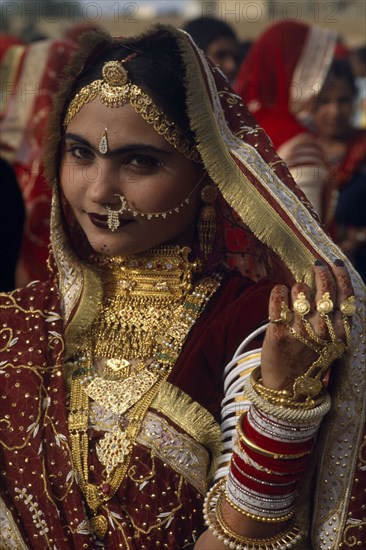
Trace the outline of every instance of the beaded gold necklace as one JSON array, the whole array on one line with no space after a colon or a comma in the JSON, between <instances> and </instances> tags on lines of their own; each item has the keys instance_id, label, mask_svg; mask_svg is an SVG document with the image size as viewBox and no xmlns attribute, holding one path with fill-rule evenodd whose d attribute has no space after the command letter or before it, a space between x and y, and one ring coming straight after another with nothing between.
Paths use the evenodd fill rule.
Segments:
<instances>
[{"instance_id":1,"label":"beaded gold necklace","mask_svg":"<svg viewBox=\"0 0 366 550\"><path fill-rule=\"evenodd\" d=\"M79 357L75 360L70 376L71 380L69 426L73 462L85 500L92 513L91 525L98 538L103 539L107 529L107 519L100 511L117 491L127 471L133 444L139 432L143 418L157 393L161 384L169 375L179 355L186 337L206 304L220 285L220 277L203 277L194 283L193 276L198 270L198 262L189 262L190 248L162 247L134 257L99 259L93 262L103 275L105 293L99 313L89 331L84 335ZM103 436L96 446L97 457L104 467L104 481L98 485L90 483L88 460L88 426L91 398L104 409L114 413L118 419L112 429Z\"/></svg>"}]
</instances>

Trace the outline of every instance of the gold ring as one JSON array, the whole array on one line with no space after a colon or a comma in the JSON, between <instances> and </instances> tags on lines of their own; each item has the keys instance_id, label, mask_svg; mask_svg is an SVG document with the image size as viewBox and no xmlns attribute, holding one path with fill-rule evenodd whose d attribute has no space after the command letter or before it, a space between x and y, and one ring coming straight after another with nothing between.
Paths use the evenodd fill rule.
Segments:
<instances>
[{"instance_id":1,"label":"gold ring","mask_svg":"<svg viewBox=\"0 0 366 550\"><path fill-rule=\"evenodd\" d=\"M316 304L316 308L318 312L322 315L326 315L333 311L334 304L330 297L330 293L329 292L325 292L320 299Z\"/></svg>"},{"instance_id":2,"label":"gold ring","mask_svg":"<svg viewBox=\"0 0 366 550\"><path fill-rule=\"evenodd\" d=\"M345 300L340 303L340 310L343 315L347 316L351 316L355 313L356 309L355 297L356 296L352 295Z\"/></svg>"},{"instance_id":3,"label":"gold ring","mask_svg":"<svg viewBox=\"0 0 366 550\"><path fill-rule=\"evenodd\" d=\"M287 305L283 300L281 304L281 308L280 317L281 319L285 325L289 325L292 321L292 316L293 316L292 312Z\"/></svg>"},{"instance_id":4,"label":"gold ring","mask_svg":"<svg viewBox=\"0 0 366 550\"><path fill-rule=\"evenodd\" d=\"M271 319L270 317L268 318L270 323L275 324L283 324L284 322L282 318L275 319Z\"/></svg>"},{"instance_id":5,"label":"gold ring","mask_svg":"<svg viewBox=\"0 0 366 550\"><path fill-rule=\"evenodd\" d=\"M305 295L303 292L300 292L297 297L297 298L294 302L293 307L296 312L300 315L306 315L310 310L310 304Z\"/></svg>"}]
</instances>

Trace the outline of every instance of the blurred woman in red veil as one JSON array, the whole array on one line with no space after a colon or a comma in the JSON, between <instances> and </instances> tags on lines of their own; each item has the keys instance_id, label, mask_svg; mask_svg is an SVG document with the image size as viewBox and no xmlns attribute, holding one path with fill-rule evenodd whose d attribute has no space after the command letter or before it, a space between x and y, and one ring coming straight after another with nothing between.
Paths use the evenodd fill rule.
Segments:
<instances>
[{"instance_id":1,"label":"blurred woman in red veil","mask_svg":"<svg viewBox=\"0 0 366 550\"><path fill-rule=\"evenodd\" d=\"M69 40L59 40L47 39L24 45L14 44L6 50L1 61L1 80L4 93L0 117L0 154L14 169L21 189L26 210L26 216L21 247L17 269L17 287L36 279L44 280L47 276L47 263L49 240L49 228L51 192L43 173L43 141L54 94L58 90L60 75L65 65L76 48L75 44Z\"/></svg>"},{"instance_id":2,"label":"blurred woman in red veil","mask_svg":"<svg viewBox=\"0 0 366 550\"><path fill-rule=\"evenodd\" d=\"M352 121L357 90L349 61L345 59L334 59L325 82L314 102L312 110L312 122L314 129L317 133L330 169L323 196L322 220L334 240L342 249L362 276L366 281L366 213L365 209L366 193L366 129L353 127Z\"/></svg>"},{"instance_id":3,"label":"blurred woman in red veil","mask_svg":"<svg viewBox=\"0 0 366 550\"><path fill-rule=\"evenodd\" d=\"M315 27L296 21L281 21L268 28L252 46L240 69L234 87L271 139L280 157L285 160L295 180L305 193L317 212L321 213L321 198L323 185L327 174L327 168L319 145L307 126L311 102L324 81L336 48L337 38L335 31Z\"/></svg>"}]
</instances>

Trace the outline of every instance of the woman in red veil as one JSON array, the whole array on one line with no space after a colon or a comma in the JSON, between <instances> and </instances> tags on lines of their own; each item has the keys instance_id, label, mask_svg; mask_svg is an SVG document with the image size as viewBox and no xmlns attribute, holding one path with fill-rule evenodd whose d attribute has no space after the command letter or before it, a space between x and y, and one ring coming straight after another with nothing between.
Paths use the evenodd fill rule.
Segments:
<instances>
[{"instance_id":1,"label":"woman in red veil","mask_svg":"<svg viewBox=\"0 0 366 550\"><path fill-rule=\"evenodd\" d=\"M296 21L281 21L270 26L257 40L252 46L239 71L234 87L271 139L278 153L286 162L295 180L305 193L317 212L321 214L321 201L323 186L327 173L326 165L319 145L307 125L309 121L309 111L313 99L323 84L336 49L337 35L333 30L320 28Z\"/></svg>"},{"instance_id":2,"label":"woman in red veil","mask_svg":"<svg viewBox=\"0 0 366 550\"><path fill-rule=\"evenodd\" d=\"M99 34L85 35L81 50L70 66L56 102L48 135L46 170L52 188L51 245L48 280L0 296L1 456L0 497L1 547L26 549L115 548L139 550L153 547L211 549L339 548L363 540L364 437L365 415L365 287L344 256L321 230L303 195L269 141L218 68L212 65L185 32L166 26L157 26L140 36L122 40Z\"/></svg>"},{"instance_id":3,"label":"woman in red veil","mask_svg":"<svg viewBox=\"0 0 366 550\"><path fill-rule=\"evenodd\" d=\"M45 133L54 95L58 89L61 72L76 49L76 44L67 39L47 39L28 44L17 42L8 47L1 60L1 80L4 93L0 116L0 154L11 166L15 172L22 194L26 212L22 243L19 255L16 278L19 287L33 280L47 278L47 262L49 242L49 226L51 199L51 193L44 176L42 159Z\"/></svg>"}]
</instances>

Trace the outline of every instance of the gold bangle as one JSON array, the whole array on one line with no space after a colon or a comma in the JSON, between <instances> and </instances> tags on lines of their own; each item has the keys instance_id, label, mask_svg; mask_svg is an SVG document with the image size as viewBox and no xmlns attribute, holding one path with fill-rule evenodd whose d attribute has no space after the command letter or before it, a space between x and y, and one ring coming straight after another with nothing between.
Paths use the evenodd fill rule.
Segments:
<instances>
[{"instance_id":1,"label":"gold bangle","mask_svg":"<svg viewBox=\"0 0 366 550\"><path fill-rule=\"evenodd\" d=\"M257 387L263 388L267 391L269 395L278 396L287 396L287 397L291 395L289 391L287 390L277 390L267 387L263 386L261 377L260 372L260 367L255 367L257 368L254 368L251 374L251 382L253 387L257 392Z\"/></svg>"},{"instance_id":2,"label":"gold bangle","mask_svg":"<svg viewBox=\"0 0 366 550\"><path fill-rule=\"evenodd\" d=\"M252 371L250 380L253 390L263 399L276 406L307 409L311 409L322 403L324 398L322 393L323 385L321 381L316 378L305 377L304 375L298 377L293 384L294 391L292 394L287 390L276 390L266 387L261 383L260 372L260 368L258 367ZM303 397L303 399L297 399L297 395ZM298 390L301 388L303 389L303 394Z\"/></svg>"},{"instance_id":3,"label":"gold bangle","mask_svg":"<svg viewBox=\"0 0 366 550\"><path fill-rule=\"evenodd\" d=\"M269 550L274 550L279 548L280 543L287 544L301 540L302 536L300 529L296 526L294 521L292 519L287 529L280 531L276 536L261 539L245 537L234 532L227 524L223 516L221 507L223 495L222 491L218 498L215 511L216 513L216 519L215 526L221 530L221 534L226 538L222 541L228 545L235 543L237 548L241 545L243 550L249 547L254 550L260 550L264 549Z\"/></svg>"},{"instance_id":4,"label":"gold bangle","mask_svg":"<svg viewBox=\"0 0 366 550\"><path fill-rule=\"evenodd\" d=\"M285 522L292 518L294 514L294 510L283 516L277 517L272 517L274 518L263 516L259 516L251 513L244 510L238 506L231 500L226 491L224 491L224 497L225 499L231 507L246 517L262 523L278 523Z\"/></svg>"},{"instance_id":5,"label":"gold bangle","mask_svg":"<svg viewBox=\"0 0 366 550\"><path fill-rule=\"evenodd\" d=\"M239 439L244 442L246 446L264 456L278 460L291 460L301 458L310 454L312 451L308 451L291 455L278 453L274 453L263 448L259 446L249 439L243 431L241 425L242 419L246 416L248 411L244 411L240 417L237 427Z\"/></svg>"},{"instance_id":6,"label":"gold bangle","mask_svg":"<svg viewBox=\"0 0 366 550\"><path fill-rule=\"evenodd\" d=\"M249 547L252 550L277 550L280 548L288 548L296 545L302 539L304 535L295 523L294 519L290 519L289 525L283 530L273 537L260 539L252 539L237 534L227 525L222 513L221 506L223 497L225 496L225 490L226 478L223 478L213 486L207 494L204 502L203 513L206 525L213 533L213 535L223 542L223 544L237 550L248 550Z\"/></svg>"},{"instance_id":7,"label":"gold bangle","mask_svg":"<svg viewBox=\"0 0 366 550\"><path fill-rule=\"evenodd\" d=\"M323 388L323 384L319 380L302 376L300 376L295 380L294 385L297 393L290 397L276 397L268 393L265 386L258 385L258 387L254 388L258 395L272 404L290 408L310 409L315 407L324 400L322 392ZM296 396L306 397L304 400L297 400ZM313 399L310 395L312 394L318 398ZM305 393L310 394L305 396ZM299 392L301 388L302 393Z\"/></svg>"},{"instance_id":8,"label":"gold bangle","mask_svg":"<svg viewBox=\"0 0 366 550\"><path fill-rule=\"evenodd\" d=\"M264 399L255 392L249 380L247 380L244 386L244 392L248 399L264 413L274 417L275 419L298 423L302 426L314 425L320 423L323 418L329 411L331 407L331 399L328 393L324 393L321 400L319 398L319 405L313 408L294 408L275 405Z\"/></svg>"}]
</instances>

